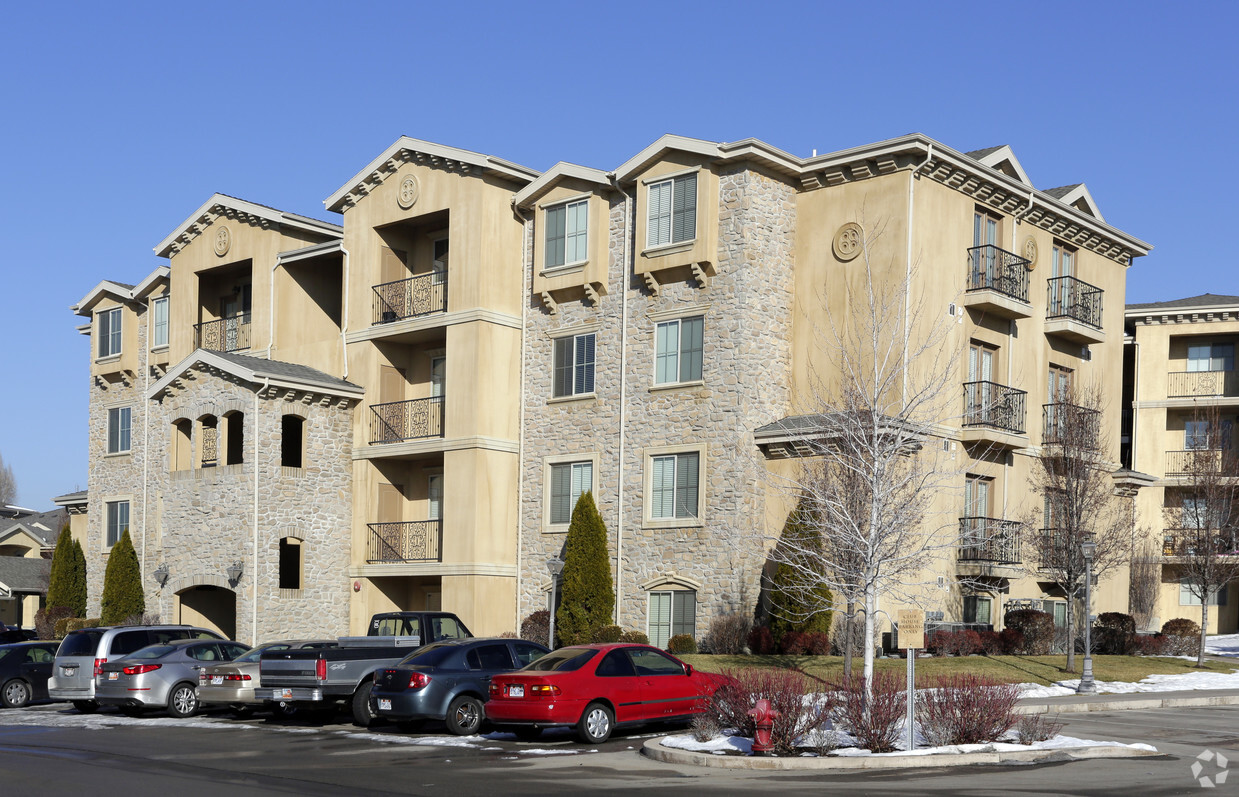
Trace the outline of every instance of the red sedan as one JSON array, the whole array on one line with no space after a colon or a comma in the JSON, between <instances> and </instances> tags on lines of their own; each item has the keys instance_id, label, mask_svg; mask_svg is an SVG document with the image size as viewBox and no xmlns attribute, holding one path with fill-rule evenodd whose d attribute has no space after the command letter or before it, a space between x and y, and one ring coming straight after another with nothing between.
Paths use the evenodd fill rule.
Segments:
<instances>
[{"instance_id":1,"label":"red sedan","mask_svg":"<svg viewBox=\"0 0 1239 797\"><path fill-rule=\"evenodd\" d=\"M614 727L677 719L688 719L704 710L706 702L722 682L722 677L696 671L689 665L651 646L629 644L600 644L565 647L552 652L517 671L492 676L485 713L496 725L509 726L521 738L532 738L547 726L575 726L580 739L587 743L600 743L609 738Z\"/></svg>"}]
</instances>

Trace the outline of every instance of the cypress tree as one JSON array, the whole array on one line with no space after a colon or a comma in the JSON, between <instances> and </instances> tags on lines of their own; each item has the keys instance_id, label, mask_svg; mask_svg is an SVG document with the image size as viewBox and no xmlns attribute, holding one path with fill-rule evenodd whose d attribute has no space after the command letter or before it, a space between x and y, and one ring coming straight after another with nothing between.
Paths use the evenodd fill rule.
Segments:
<instances>
[{"instance_id":1,"label":"cypress tree","mask_svg":"<svg viewBox=\"0 0 1239 797\"><path fill-rule=\"evenodd\" d=\"M143 614L145 610L144 596L137 557L131 542L129 532L126 531L119 542L112 548L106 568L101 607L101 621L103 625L115 625L121 623L130 616Z\"/></svg>"},{"instance_id":2,"label":"cypress tree","mask_svg":"<svg viewBox=\"0 0 1239 797\"><path fill-rule=\"evenodd\" d=\"M67 605L71 608L75 617L85 617L86 609L88 588L86 559L80 543L75 537L72 541L72 549L73 565L68 585L67 597L69 601Z\"/></svg>"},{"instance_id":3,"label":"cypress tree","mask_svg":"<svg viewBox=\"0 0 1239 797\"><path fill-rule=\"evenodd\" d=\"M565 544L564 561L560 591L561 603L556 615L556 633L564 644L578 644L592 641L599 628L611 624L615 599L609 559L606 527L596 507L591 491L585 491L579 498L573 512Z\"/></svg>"},{"instance_id":4,"label":"cypress tree","mask_svg":"<svg viewBox=\"0 0 1239 797\"><path fill-rule=\"evenodd\" d=\"M73 603L70 597L70 584L75 563L72 537L67 523L59 535L52 557L46 603L48 609L60 607L72 608Z\"/></svg>"},{"instance_id":5,"label":"cypress tree","mask_svg":"<svg viewBox=\"0 0 1239 797\"><path fill-rule=\"evenodd\" d=\"M778 544L786 550L771 580L769 595L771 607L770 630L776 644L790 631L830 633L832 593L821 581L821 541L819 525L802 502L789 514Z\"/></svg>"}]
</instances>

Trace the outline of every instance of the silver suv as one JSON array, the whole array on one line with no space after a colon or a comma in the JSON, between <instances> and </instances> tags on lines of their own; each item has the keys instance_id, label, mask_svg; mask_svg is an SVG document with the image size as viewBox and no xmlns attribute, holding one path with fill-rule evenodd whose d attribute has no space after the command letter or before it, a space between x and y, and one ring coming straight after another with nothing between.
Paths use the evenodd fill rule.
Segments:
<instances>
[{"instance_id":1,"label":"silver suv","mask_svg":"<svg viewBox=\"0 0 1239 797\"><path fill-rule=\"evenodd\" d=\"M54 701L70 701L80 713L93 713L99 709L95 697L95 679L106 661L115 660L149 645L189 639L223 639L216 632L203 628L184 625L157 625L86 628L74 631L66 635L57 652L48 688L49 698Z\"/></svg>"}]
</instances>

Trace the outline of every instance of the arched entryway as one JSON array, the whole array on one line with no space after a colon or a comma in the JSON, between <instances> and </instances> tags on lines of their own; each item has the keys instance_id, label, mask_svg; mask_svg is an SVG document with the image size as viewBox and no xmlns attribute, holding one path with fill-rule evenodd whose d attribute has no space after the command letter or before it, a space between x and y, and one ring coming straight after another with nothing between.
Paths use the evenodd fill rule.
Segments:
<instances>
[{"instance_id":1,"label":"arched entryway","mask_svg":"<svg viewBox=\"0 0 1239 797\"><path fill-rule=\"evenodd\" d=\"M197 585L178 592L176 610L177 622L215 630L228 639L236 639L236 595L234 591L223 587L212 585Z\"/></svg>"}]
</instances>

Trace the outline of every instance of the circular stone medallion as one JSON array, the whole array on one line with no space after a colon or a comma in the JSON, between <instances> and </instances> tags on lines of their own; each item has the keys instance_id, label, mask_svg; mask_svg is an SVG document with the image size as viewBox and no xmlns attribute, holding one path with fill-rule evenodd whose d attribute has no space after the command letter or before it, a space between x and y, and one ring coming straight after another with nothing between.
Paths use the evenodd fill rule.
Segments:
<instances>
[{"instance_id":1,"label":"circular stone medallion","mask_svg":"<svg viewBox=\"0 0 1239 797\"><path fill-rule=\"evenodd\" d=\"M1023 256L1027 261L1026 268L1029 272L1035 269L1038 252L1038 247L1034 238L1030 235L1025 240L1023 246Z\"/></svg>"},{"instance_id":2,"label":"circular stone medallion","mask_svg":"<svg viewBox=\"0 0 1239 797\"><path fill-rule=\"evenodd\" d=\"M231 242L231 233L228 226L221 225L214 231L214 251L217 256L222 256L226 255L230 248Z\"/></svg>"},{"instance_id":3,"label":"circular stone medallion","mask_svg":"<svg viewBox=\"0 0 1239 797\"><path fill-rule=\"evenodd\" d=\"M416 202L419 195L419 185L415 175L406 175L401 181L398 187L397 198L398 205L404 209L410 209Z\"/></svg>"},{"instance_id":4,"label":"circular stone medallion","mask_svg":"<svg viewBox=\"0 0 1239 797\"><path fill-rule=\"evenodd\" d=\"M833 246L833 252L838 259L845 262L852 260L859 255L863 245L863 229L858 223L848 222L841 226L834 237Z\"/></svg>"}]
</instances>

